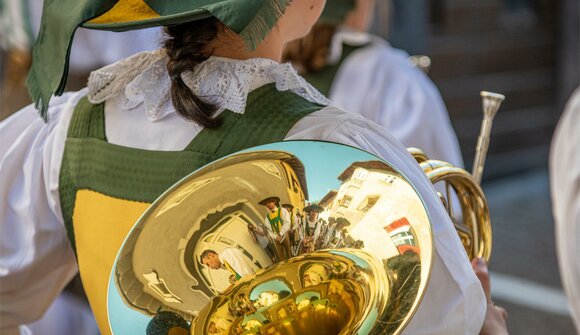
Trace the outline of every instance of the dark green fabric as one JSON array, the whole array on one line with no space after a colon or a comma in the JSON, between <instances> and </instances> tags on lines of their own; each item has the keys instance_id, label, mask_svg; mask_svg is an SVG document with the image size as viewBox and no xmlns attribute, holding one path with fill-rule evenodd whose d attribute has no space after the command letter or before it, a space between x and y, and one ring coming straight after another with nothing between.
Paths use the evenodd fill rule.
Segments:
<instances>
[{"instance_id":1,"label":"dark green fabric","mask_svg":"<svg viewBox=\"0 0 580 335\"><path fill-rule=\"evenodd\" d=\"M223 125L217 129L205 129L194 138L184 151L150 151L125 147L108 143L104 129L104 105L91 105L85 97L78 103L71 120L60 172L59 189L63 216L68 235L72 246L76 250L72 220L77 190L89 189L112 197L140 202L151 203L168 188L193 171L217 159L240 150L263 144L282 141L288 132L297 121L322 107L289 92L278 92L274 85L266 85L250 93L245 114L241 115L228 111L222 113Z\"/></svg>"},{"instance_id":2,"label":"dark green fabric","mask_svg":"<svg viewBox=\"0 0 580 335\"><path fill-rule=\"evenodd\" d=\"M33 49L32 64L26 83L32 100L43 118L47 121L47 111L49 102L52 95L61 95L65 87L68 70L68 61L73 37L76 30L82 22L103 14L113 7L118 0L45 0L43 9L42 20L39 33Z\"/></svg>"},{"instance_id":3,"label":"dark green fabric","mask_svg":"<svg viewBox=\"0 0 580 335\"><path fill-rule=\"evenodd\" d=\"M27 84L30 96L46 122L48 105L52 95L61 95L65 88L69 62L70 50L76 29L81 25L86 28L120 31L163 25L175 24L202 19L213 16L244 38L249 49L255 49L275 25L292 0L144 0L152 9L161 15L161 17L137 22L121 22L109 24L92 24L86 22L109 11L120 0L45 0L40 31L33 49L32 67L27 78Z\"/></svg>"},{"instance_id":4,"label":"dark green fabric","mask_svg":"<svg viewBox=\"0 0 580 335\"><path fill-rule=\"evenodd\" d=\"M320 19L321 22L324 22L338 24L342 24L345 19L348 12L355 8L355 0L328 0L326 4L325 8Z\"/></svg>"},{"instance_id":5,"label":"dark green fabric","mask_svg":"<svg viewBox=\"0 0 580 335\"><path fill-rule=\"evenodd\" d=\"M359 49L365 46L355 46L343 45L343 50L342 55L340 61L336 64L332 65L328 65L321 70L316 72L304 74L303 77L312 85L323 94L326 96L328 96L337 73L343 63L348 57L351 53L358 49Z\"/></svg>"}]
</instances>

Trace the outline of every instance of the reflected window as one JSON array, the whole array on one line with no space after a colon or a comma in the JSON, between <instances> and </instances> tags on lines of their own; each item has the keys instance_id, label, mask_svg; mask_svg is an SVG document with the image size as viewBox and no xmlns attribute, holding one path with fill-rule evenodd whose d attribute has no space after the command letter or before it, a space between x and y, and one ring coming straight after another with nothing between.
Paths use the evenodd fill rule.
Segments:
<instances>
[{"instance_id":1,"label":"reflected window","mask_svg":"<svg viewBox=\"0 0 580 335\"><path fill-rule=\"evenodd\" d=\"M295 179L294 175L291 175L292 183L292 188L295 193L298 193L299 191L299 184L297 180Z\"/></svg>"},{"instance_id":2,"label":"reflected window","mask_svg":"<svg viewBox=\"0 0 580 335\"><path fill-rule=\"evenodd\" d=\"M379 196L375 195L374 196L370 196L365 199L365 201L363 201L359 207L359 210L364 212L368 212L377 202L379 198Z\"/></svg>"},{"instance_id":3,"label":"reflected window","mask_svg":"<svg viewBox=\"0 0 580 335\"><path fill-rule=\"evenodd\" d=\"M352 197L348 196L344 196L339 203L339 206L344 207L349 207L352 201Z\"/></svg>"},{"instance_id":4,"label":"reflected window","mask_svg":"<svg viewBox=\"0 0 580 335\"><path fill-rule=\"evenodd\" d=\"M366 179L368 175L368 171L364 169L357 169L357 170L354 175L354 179L358 180L362 180L361 181Z\"/></svg>"}]
</instances>

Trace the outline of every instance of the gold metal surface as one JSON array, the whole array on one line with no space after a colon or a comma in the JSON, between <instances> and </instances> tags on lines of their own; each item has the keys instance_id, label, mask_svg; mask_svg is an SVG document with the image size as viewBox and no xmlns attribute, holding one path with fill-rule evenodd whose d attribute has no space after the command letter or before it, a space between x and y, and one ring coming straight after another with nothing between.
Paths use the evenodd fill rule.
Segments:
<instances>
[{"instance_id":1,"label":"gold metal surface","mask_svg":"<svg viewBox=\"0 0 580 335\"><path fill-rule=\"evenodd\" d=\"M493 120L500 107L502 102L505 100L505 96L495 93L483 91L481 93L484 116L480 132L476 149L476 154L472 170L472 174L477 182L480 183L482 178L486 155L489 147L491 131Z\"/></svg>"},{"instance_id":2,"label":"gold metal surface","mask_svg":"<svg viewBox=\"0 0 580 335\"><path fill-rule=\"evenodd\" d=\"M494 117L505 99L503 95L491 92L481 91L484 116L476 150L476 155L473 167L473 174L446 162L435 160L430 160L424 152L416 148L408 148L407 151L414 157L433 184L441 183L445 184L446 194L439 194L455 227L470 260L476 257L482 257L489 261L492 247L492 230L488 204L480 185L490 140L491 129ZM458 200L460 211L453 208L455 196Z\"/></svg>"},{"instance_id":3,"label":"gold metal surface","mask_svg":"<svg viewBox=\"0 0 580 335\"><path fill-rule=\"evenodd\" d=\"M137 223L125 242L118 256L109 292L123 302L108 308L151 317L160 311L172 311L191 323L191 334L400 334L419 306L428 282L432 259L433 241L429 219L421 199L406 179L388 164L367 153L364 161L359 150L330 143L300 142L300 147L311 151L321 145L325 148L337 146L345 151L342 173L313 177L307 172L315 168L300 160L288 143L278 143L278 150L258 150L232 155L200 169L174 186L158 199ZM294 218L290 230L283 236L275 232L277 215L284 217L283 212ZM309 189L332 189L319 199L309 199ZM317 155L320 161L331 161L330 153L321 150ZM357 160L348 157L352 150L357 152ZM321 200L316 204L309 204L307 200ZM118 329L125 329L112 324L113 333ZM130 324L132 316L121 320ZM271 208L267 207L279 199L279 203Z\"/></svg>"}]
</instances>

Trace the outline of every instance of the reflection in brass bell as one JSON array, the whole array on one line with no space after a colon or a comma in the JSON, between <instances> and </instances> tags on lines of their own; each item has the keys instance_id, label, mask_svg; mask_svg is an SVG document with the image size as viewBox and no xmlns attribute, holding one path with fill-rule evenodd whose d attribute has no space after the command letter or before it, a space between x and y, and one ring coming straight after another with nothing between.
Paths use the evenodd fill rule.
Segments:
<instances>
[{"instance_id":1,"label":"reflection in brass bell","mask_svg":"<svg viewBox=\"0 0 580 335\"><path fill-rule=\"evenodd\" d=\"M120 251L111 278L108 307L111 327L114 334L145 334L142 330L158 311L169 311L180 315L191 324L191 334L399 334L417 309L426 287L432 260L432 235L429 219L420 197L406 179L386 162L357 149L332 143L301 141L276 143L235 154L212 163L188 176L164 193L137 222Z\"/></svg>"}]
</instances>

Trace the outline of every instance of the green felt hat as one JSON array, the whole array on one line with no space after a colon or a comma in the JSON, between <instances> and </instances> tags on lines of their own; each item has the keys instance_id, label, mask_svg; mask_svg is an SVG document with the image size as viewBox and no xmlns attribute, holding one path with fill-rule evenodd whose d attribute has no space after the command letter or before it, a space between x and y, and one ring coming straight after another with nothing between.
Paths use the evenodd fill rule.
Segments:
<instances>
[{"instance_id":1,"label":"green felt hat","mask_svg":"<svg viewBox=\"0 0 580 335\"><path fill-rule=\"evenodd\" d=\"M119 31L139 29L156 26L172 25L214 17L243 38L250 49L254 49L267 35L293 0L45 0L40 31L33 50L33 63L27 79L27 84L30 95L41 115L46 120L49 101L52 95L61 95L65 88L70 50L75 31L79 27L102 30Z\"/></svg>"},{"instance_id":2,"label":"green felt hat","mask_svg":"<svg viewBox=\"0 0 580 335\"><path fill-rule=\"evenodd\" d=\"M348 12L354 9L356 4L356 0L327 0L325 8L320 19L321 22L329 23L340 24L344 21Z\"/></svg>"}]
</instances>

